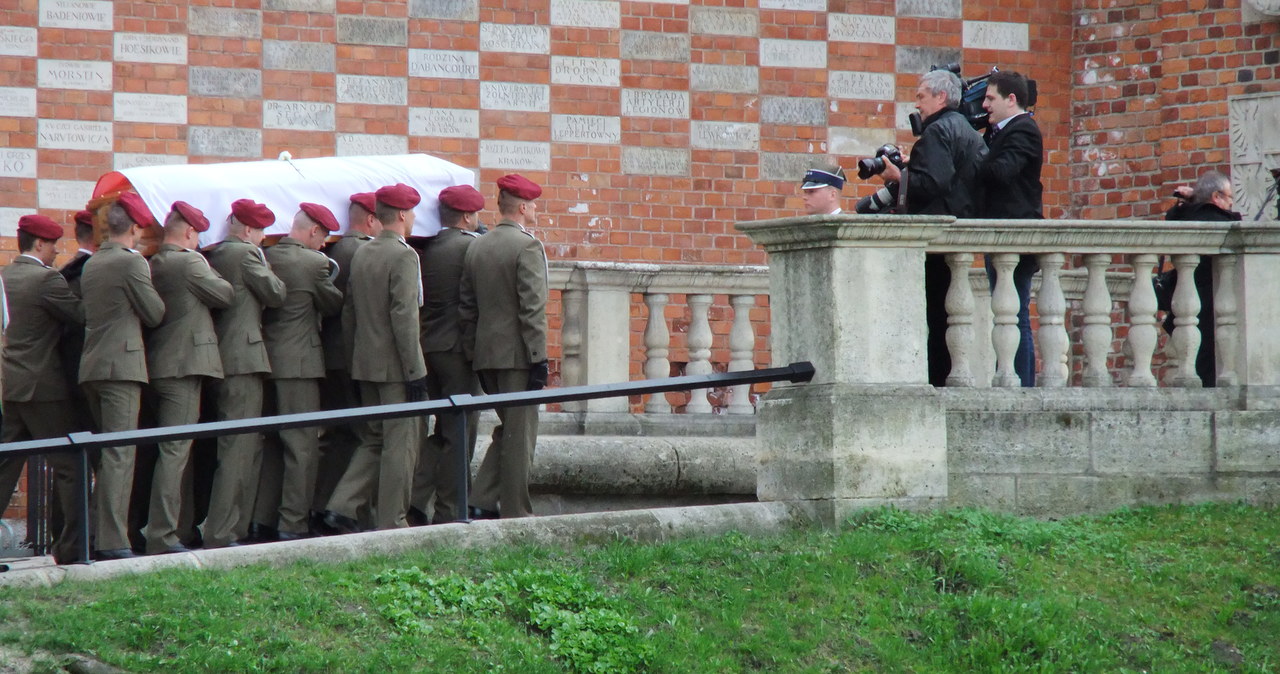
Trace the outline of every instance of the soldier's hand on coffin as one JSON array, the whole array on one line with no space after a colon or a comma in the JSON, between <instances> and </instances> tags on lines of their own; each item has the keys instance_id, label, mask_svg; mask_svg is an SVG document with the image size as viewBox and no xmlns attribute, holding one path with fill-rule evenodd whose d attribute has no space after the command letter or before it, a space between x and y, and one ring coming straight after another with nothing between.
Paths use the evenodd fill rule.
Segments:
<instances>
[{"instance_id":1,"label":"soldier's hand on coffin","mask_svg":"<svg viewBox=\"0 0 1280 674\"><path fill-rule=\"evenodd\" d=\"M425 376L421 378L405 382L406 402L419 402L427 400L428 396L427 378Z\"/></svg>"},{"instance_id":2,"label":"soldier's hand on coffin","mask_svg":"<svg viewBox=\"0 0 1280 674\"><path fill-rule=\"evenodd\" d=\"M527 386L527 390L533 391L542 389L547 385L549 374L549 364L547 360L532 364L529 371Z\"/></svg>"}]
</instances>

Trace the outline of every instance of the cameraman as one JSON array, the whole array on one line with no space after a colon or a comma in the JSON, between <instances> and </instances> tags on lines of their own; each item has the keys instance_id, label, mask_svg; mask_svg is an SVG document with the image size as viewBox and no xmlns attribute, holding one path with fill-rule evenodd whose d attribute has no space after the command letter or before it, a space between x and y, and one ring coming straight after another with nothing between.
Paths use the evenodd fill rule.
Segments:
<instances>
[{"instance_id":1,"label":"cameraman","mask_svg":"<svg viewBox=\"0 0 1280 674\"><path fill-rule=\"evenodd\" d=\"M978 217L990 219L1039 219L1043 218L1041 171L1043 159L1043 140L1038 126L1026 109L1030 91L1027 79L1015 71L998 71L989 76L983 107L988 113L989 127L984 139L990 149L978 169L979 202ZM1035 255L1021 255L1013 274L1014 286L1019 298L1018 326L1021 338L1014 360L1014 369L1024 387L1035 386L1035 354L1029 314L1030 287L1032 278L1039 268ZM992 289L995 283L995 273L991 256L987 256L986 265Z\"/></svg>"},{"instance_id":2,"label":"cameraman","mask_svg":"<svg viewBox=\"0 0 1280 674\"><path fill-rule=\"evenodd\" d=\"M920 136L913 147L904 173L888 161L881 177L886 184L899 180L905 201L905 212L910 215L939 214L963 218L974 216L973 185L978 165L987 151L982 139L958 110L962 95L960 78L948 70L940 69L924 74L915 94L916 108L923 120ZM945 298L951 279L944 255L926 255L925 269L926 313L928 329L929 382L936 387L945 385L951 364L945 338L947 323Z\"/></svg>"},{"instance_id":3,"label":"cameraman","mask_svg":"<svg viewBox=\"0 0 1280 674\"><path fill-rule=\"evenodd\" d=\"M1232 210L1234 198L1230 181L1224 174L1211 170L1201 174L1194 186L1181 186L1174 190L1180 201L1166 213L1166 221L1201 221L1220 222L1241 221L1241 214ZM1214 387L1216 382L1212 257L1202 255L1193 277L1201 305L1198 324L1201 334L1200 349L1196 359L1196 371L1204 387ZM1165 330L1171 335L1175 326L1171 306L1172 294L1177 284L1177 271L1171 271L1166 274L1172 282L1167 285L1168 291L1157 297L1161 308L1168 311L1163 323Z\"/></svg>"}]
</instances>

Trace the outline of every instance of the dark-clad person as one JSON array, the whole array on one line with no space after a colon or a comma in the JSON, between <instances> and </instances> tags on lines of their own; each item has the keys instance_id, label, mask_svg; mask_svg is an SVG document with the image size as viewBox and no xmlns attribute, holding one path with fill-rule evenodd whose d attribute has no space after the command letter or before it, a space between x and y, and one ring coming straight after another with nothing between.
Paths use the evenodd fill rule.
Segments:
<instances>
[{"instance_id":1,"label":"dark-clad person","mask_svg":"<svg viewBox=\"0 0 1280 674\"><path fill-rule=\"evenodd\" d=\"M63 436L78 429L73 409L68 403L72 394L57 345L64 327L83 327L84 316L80 301L69 288L64 278L50 267L57 253L57 240L63 235L63 228L45 215L25 215L18 219L18 257L0 272L10 319L4 333L3 357L0 361L4 414L0 426L0 440L6 443ZM56 532L51 552L59 565L79 560L81 543L79 536L82 526L76 499L76 461L71 454L48 454L46 459L53 472L55 497L62 515L61 530ZM6 509L27 459L18 457L0 457L0 513Z\"/></svg>"},{"instance_id":2,"label":"dark-clad person","mask_svg":"<svg viewBox=\"0 0 1280 674\"><path fill-rule=\"evenodd\" d=\"M92 254L98 250L92 213L87 210L81 210L74 215L75 233L78 249L72 259L59 269L72 291L77 297L81 296L80 281L84 265Z\"/></svg>"},{"instance_id":3,"label":"dark-clad person","mask_svg":"<svg viewBox=\"0 0 1280 674\"><path fill-rule=\"evenodd\" d=\"M211 310L228 308L234 295L233 286L212 269L206 258L197 251L200 233L208 230L210 223L200 210L181 200L173 203L163 227L162 243L150 262L153 283L165 306L165 318L147 335L147 362L156 403L156 424L161 427L192 424L199 420L204 379L221 379L223 371ZM147 554L183 552L188 550L180 539L180 516L184 507L190 509L192 504L183 501L190 496L188 468L192 439L161 441L153 473L147 523L143 530Z\"/></svg>"},{"instance_id":4,"label":"dark-clad person","mask_svg":"<svg viewBox=\"0 0 1280 674\"><path fill-rule=\"evenodd\" d=\"M156 327L164 317L164 303L153 286L148 262L134 249L140 227L150 226L155 220L138 194L126 191L107 211L108 238L87 262L81 279L86 322L85 343L78 378L86 393L90 411L100 432L136 430L143 386L149 381L142 327ZM135 446L104 448L98 460L94 500L96 527L96 557L106 560L133 557L127 533L127 519L134 474Z\"/></svg>"},{"instance_id":5,"label":"dark-clad person","mask_svg":"<svg viewBox=\"0 0 1280 674\"><path fill-rule=\"evenodd\" d=\"M460 311L465 356L471 361L487 393L507 393L542 389L547 383L548 371L545 308L548 294L547 263L543 245L525 228L537 223L537 200L542 188L522 175L510 174L497 180L500 221L494 228L471 244L466 252L460 292ZM492 433L492 441L476 477L471 516L476 519L523 517L533 515L528 486L528 476L537 439L538 413L536 405L498 408L499 424Z\"/></svg>"},{"instance_id":6,"label":"dark-clad person","mask_svg":"<svg viewBox=\"0 0 1280 674\"><path fill-rule=\"evenodd\" d=\"M338 230L339 224L329 209L319 204L302 203L293 220L290 233L265 252L274 273L284 282L287 294L282 306L263 311L263 328L271 369L270 379L274 387L276 414L315 412L320 409L320 381L326 374L320 332L321 317L337 314L342 305L344 295L334 286L331 261L319 251L329 233ZM314 427L279 430L280 452L268 451L263 460L253 521L261 532L275 531L277 540L293 540L310 535L309 515L313 500L319 451L318 429Z\"/></svg>"},{"instance_id":7,"label":"dark-clad person","mask_svg":"<svg viewBox=\"0 0 1280 674\"><path fill-rule=\"evenodd\" d=\"M426 368L419 340L419 313L423 290L417 253L404 240L411 231L421 195L408 185L398 184L377 189L377 217L384 227L374 240L360 247L352 261L343 314L343 328L353 348L351 374L359 386L363 405L379 405L419 401L426 399ZM357 513L374 501L374 524L379 530L405 528L420 442L421 420L417 417L373 421L332 496L322 519L326 533L358 531Z\"/></svg>"},{"instance_id":8,"label":"dark-clad person","mask_svg":"<svg viewBox=\"0 0 1280 674\"><path fill-rule=\"evenodd\" d=\"M322 323L322 337L326 372L321 391L322 407L327 410L351 408L359 405L355 385L350 376L351 345L344 342L341 313L325 318ZM324 510L355 449L359 444L361 434L367 431L367 422L357 422L349 425L331 426L322 431L313 510L318 513ZM333 284L345 294L350 273L351 262L357 249L372 239L383 228L376 216L376 198L374 192L355 193L349 197L348 228L344 235L329 245L324 253L338 265L338 274Z\"/></svg>"},{"instance_id":9,"label":"dark-clad person","mask_svg":"<svg viewBox=\"0 0 1280 674\"><path fill-rule=\"evenodd\" d=\"M64 370L69 382L71 398L69 404L75 407L75 431L90 430L89 413L84 393L78 383L79 364L84 344L84 330L82 324L72 329L64 327L64 334L59 344L64 363ZM78 298L82 296L80 282L84 266L99 246L97 241L92 212L88 210L80 210L74 215L75 235L78 247L77 252L69 262L59 269L71 290Z\"/></svg>"},{"instance_id":10,"label":"dark-clad person","mask_svg":"<svg viewBox=\"0 0 1280 674\"><path fill-rule=\"evenodd\" d=\"M1043 159L1043 139L1037 124L1026 108L1030 90L1026 78L1014 71L999 71L989 76L983 107L988 113L989 126L984 138L989 150L978 168L977 184L980 197L977 217L991 219L1039 219L1043 218L1041 171ZM1014 358L1014 367L1023 387L1035 385L1035 355L1029 308L1032 277L1040 269L1035 255L1021 255L1013 273L1013 282L1020 301L1017 322L1020 334L1020 342ZM991 256L987 256L986 266L994 289L994 269Z\"/></svg>"},{"instance_id":11,"label":"dark-clad person","mask_svg":"<svg viewBox=\"0 0 1280 674\"><path fill-rule=\"evenodd\" d=\"M225 377L214 386L218 420L242 419L260 416L262 412L264 378L271 370L262 332L262 307L280 307L286 299L285 285L271 270L260 247L265 229L276 220L268 207L249 199L239 199L231 205L227 238L207 252L210 264L235 289L231 305L215 315L215 326ZM206 548L224 547L246 537L251 520L261 460L262 435L258 433L218 436L218 466L214 474L208 511L203 527L203 540Z\"/></svg>"},{"instance_id":12,"label":"dark-clad person","mask_svg":"<svg viewBox=\"0 0 1280 674\"><path fill-rule=\"evenodd\" d=\"M484 197L473 186L464 185L445 188L439 195L440 233L425 241L419 253L424 289L424 303L420 315L422 349L426 360L428 396L431 400L462 394L480 394L479 381L463 351L459 313L459 290L467 248L479 237L473 230L478 223L477 213L484 208ZM464 469L469 481L469 467L475 444L478 413L467 413L467 437L461 438L457 431L457 413L436 414L434 432L424 440L414 487L413 508L419 518L426 520L434 496L434 512L429 516L432 523L451 522L465 518L458 508L457 477Z\"/></svg>"}]
</instances>

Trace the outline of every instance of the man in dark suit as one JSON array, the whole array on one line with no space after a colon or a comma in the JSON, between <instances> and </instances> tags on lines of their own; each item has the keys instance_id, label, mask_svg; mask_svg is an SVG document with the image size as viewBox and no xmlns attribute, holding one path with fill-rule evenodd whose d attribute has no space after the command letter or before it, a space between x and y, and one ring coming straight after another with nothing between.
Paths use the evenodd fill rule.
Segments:
<instances>
[{"instance_id":1,"label":"man in dark suit","mask_svg":"<svg viewBox=\"0 0 1280 674\"><path fill-rule=\"evenodd\" d=\"M418 192L406 184L382 187L376 192L377 216L384 228L374 240L360 247L353 258L343 313L343 330L353 346L351 376L358 384L364 405L381 405L426 400L426 367L419 341L419 312L423 291L418 256L403 238L413 230L414 209L422 200ZM326 533L358 531L357 515L372 501L375 508L374 525L382 530L408 527L407 517L420 442L421 420L413 417L370 422L370 431L363 439L334 492L322 520Z\"/></svg>"},{"instance_id":2,"label":"man in dark suit","mask_svg":"<svg viewBox=\"0 0 1280 674\"><path fill-rule=\"evenodd\" d=\"M153 286L148 262L134 249L140 227L150 226L155 220L139 195L127 191L107 210L108 239L86 264L82 279L86 325L85 345L80 365L79 380L86 392L91 414L102 433L136 429L140 409L142 386L149 381L142 328L158 326L164 316L165 304ZM97 555L101 560L133 557L127 532L128 511L133 481L135 446L102 449L98 462L94 495Z\"/></svg>"},{"instance_id":3,"label":"man in dark suit","mask_svg":"<svg viewBox=\"0 0 1280 674\"><path fill-rule=\"evenodd\" d=\"M227 238L208 252L211 267L233 285L234 295L230 306L215 317L215 326L225 376L215 387L218 420L226 420L256 417L262 414L264 378L271 370L262 332L262 307L280 307L285 300L286 290L283 282L272 272L260 247L265 229L275 221L275 216L266 205L247 199L240 199L232 203ZM248 536L261 461L261 433L219 436L218 441L218 466L214 474L209 506L202 532L205 547L224 547Z\"/></svg>"},{"instance_id":4,"label":"man in dark suit","mask_svg":"<svg viewBox=\"0 0 1280 674\"><path fill-rule=\"evenodd\" d=\"M419 253L424 287L424 303L421 313L421 343L427 366L428 398L439 399L455 395L480 393L478 379L462 349L461 328L458 311L460 283L466 251L479 236L473 231L478 223L477 213L484 208L484 198L474 187L463 185L446 188L439 193L440 233L425 241ZM434 432L423 442L414 487L411 514L425 524L434 496L434 513L429 516L432 523L450 522L466 518L458 507L457 476L464 470L469 483L471 457L474 450L478 413L467 414L467 438L460 437L457 431L457 414L436 414Z\"/></svg>"},{"instance_id":5,"label":"man in dark suit","mask_svg":"<svg viewBox=\"0 0 1280 674\"><path fill-rule=\"evenodd\" d=\"M1039 219L1043 217L1041 171L1043 159L1043 139L1037 124L1026 108L1029 97L1029 85L1025 77L1015 71L1000 71L989 76L983 107L988 113L989 127L984 137L989 149L978 169L977 181L981 194L978 217L992 219ZM1029 314L1030 289L1032 277L1039 269L1036 256L1022 255L1014 271L1014 285L1019 297L1018 324L1021 339L1013 363L1023 386L1035 386L1035 354ZM994 268L988 255L987 268L994 288Z\"/></svg>"},{"instance_id":6,"label":"man in dark suit","mask_svg":"<svg viewBox=\"0 0 1280 674\"><path fill-rule=\"evenodd\" d=\"M209 222L200 210L182 201L173 204L165 221L162 245L150 261L153 283L165 306L164 320L147 335L147 362L156 403L156 424L160 427L193 424L199 420L204 378L221 379L223 371L211 310L228 308L233 297L233 287L217 273L196 249L199 245L199 234L209 229ZM161 442L152 477L148 520L143 530L148 554L184 552L179 522L184 509L190 527L190 495L188 466L192 439Z\"/></svg>"},{"instance_id":7,"label":"man in dark suit","mask_svg":"<svg viewBox=\"0 0 1280 674\"><path fill-rule=\"evenodd\" d=\"M74 215L75 229L75 236L79 250L69 262L59 269L74 294L81 297L80 286L80 279L83 272L83 267L93 253L97 251L98 245L96 239L92 212L85 210L81 210Z\"/></svg>"},{"instance_id":8,"label":"man in dark suit","mask_svg":"<svg viewBox=\"0 0 1280 674\"><path fill-rule=\"evenodd\" d=\"M46 216L26 215L19 218L18 233L19 256L2 270L2 278L10 319L4 335L4 348L0 368L2 372L4 417L0 425L0 441L7 442L60 437L78 429L73 410L68 404L71 392L58 349L58 337L63 327L83 329L84 314L79 300L70 290L64 278L49 267L57 253L57 240L63 235L62 227ZM46 458L54 476L54 494L62 514L61 530L55 533L52 553L59 564L75 561L79 558L81 522L76 501L75 456L66 454L49 454ZM26 458L0 458L0 513L6 509L21 473Z\"/></svg>"},{"instance_id":9,"label":"man in dark suit","mask_svg":"<svg viewBox=\"0 0 1280 674\"><path fill-rule=\"evenodd\" d=\"M293 220L290 233L266 251L267 260L286 288L286 297L282 306L263 311L263 330L271 368L270 378L275 392L275 412L279 414L314 412L320 410L320 382L325 372L320 332L321 317L338 314L344 297L333 283L334 267L329 259L319 251L329 233L340 228L330 209L318 204L302 203ZM253 521L263 533L275 530L278 540L295 540L310 535L309 516L313 500L319 449L318 430L313 426L278 431L280 448L272 447L264 454Z\"/></svg>"},{"instance_id":10,"label":"man in dark suit","mask_svg":"<svg viewBox=\"0 0 1280 674\"><path fill-rule=\"evenodd\" d=\"M516 173L498 179L500 223L469 246L465 258L459 298L464 356L472 362L486 392L505 393L542 389L549 378L546 345L547 260L542 244L525 228L537 223L537 199L542 193L541 187ZM495 428L489 448L476 477L472 518L523 517L533 515L527 480L537 439L538 413L537 405L498 408L500 424Z\"/></svg>"}]
</instances>

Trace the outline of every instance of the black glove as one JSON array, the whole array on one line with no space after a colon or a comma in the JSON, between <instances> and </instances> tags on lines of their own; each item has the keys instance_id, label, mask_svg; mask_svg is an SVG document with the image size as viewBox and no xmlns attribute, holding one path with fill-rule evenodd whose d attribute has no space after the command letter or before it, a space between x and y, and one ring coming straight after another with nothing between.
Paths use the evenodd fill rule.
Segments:
<instances>
[{"instance_id":1,"label":"black glove","mask_svg":"<svg viewBox=\"0 0 1280 674\"><path fill-rule=\"evenodd\" d=\"M406 402L419 402L427 400L428 396L427 377L423 377L418 379L405 382Z\"/></svg>"},{"instance_id":2,"label":"black glove","mask_svg":"<svg viewBox=\"0 0 1280 674\"><path fill-rule=\"evenodd\" d=\"M527 390L533 391L542 389L546 386L549 375L549 365L547 360L543 360L530 366L527 385Z\"/></svg>"}]
</instances>

